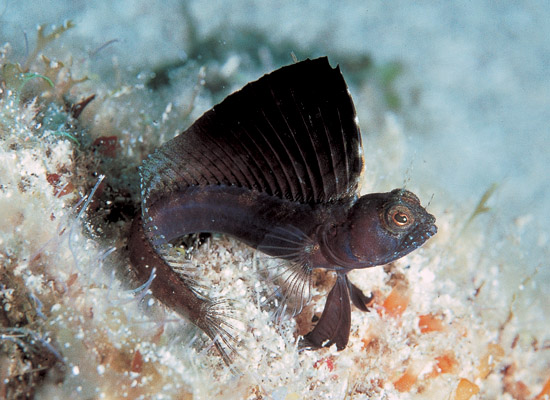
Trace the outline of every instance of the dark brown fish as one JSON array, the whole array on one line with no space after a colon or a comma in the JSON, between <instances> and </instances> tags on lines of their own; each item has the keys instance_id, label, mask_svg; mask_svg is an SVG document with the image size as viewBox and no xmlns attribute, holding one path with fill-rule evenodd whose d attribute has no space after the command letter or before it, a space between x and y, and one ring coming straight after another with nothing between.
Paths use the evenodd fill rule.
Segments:
<instances>
[{"instance_id":1,"label":"dark brown fish","mask_svg":"<svg viewBox=\"0 0 550 400\"><path fill-rule=\"evenodd\" d=\"M365 312L368 298L346 278L349 270L386 264L411 252L436 233L435 218L424 209L415 195L403 189L358 196L358 184L363 165L360 133L352 100L339 68L331 68L326 57L286 66L247 85L204 114L187 130L155 151L141 166L142 194L142 214L135 219L129 241L131 264L139 280L148 280L154 267L156 276L151 285L152 293L165 304L190 320L213 339L225 361L229 363L232 338L218 301L206 298L193 287L192 280L174 270L163 256L165 248L172 241L189 233L212 232L228 234L263 252L289 261L289 292L303 297L309 286L313 269L322 268L336 271L337 281L328 296L325 308L314 329L304 338L311 347L318 347L335 344L339 350L345 348L349 337L351 314L350 302Z\"/></svg>"}]
</instances>

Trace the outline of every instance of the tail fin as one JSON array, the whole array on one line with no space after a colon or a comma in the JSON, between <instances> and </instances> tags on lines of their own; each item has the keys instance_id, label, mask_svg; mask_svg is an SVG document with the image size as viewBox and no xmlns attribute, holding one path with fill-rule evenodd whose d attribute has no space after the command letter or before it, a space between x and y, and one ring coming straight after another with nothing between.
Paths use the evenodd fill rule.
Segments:
<instances>
[{"instance_id":1,"label":"tail fin","mask_svg":"<svg viewBox=\"0 0 550 400\"><path fill-rule=\"evenodd\" d=\"M237 342L236 338L237 328L231 321L237 321L235 310L229 301L222 299L212 300L203 295L191 277L173 268L151 244L144 234L141 218L137 217L134 221L128 244L132 269L139 281L147 281L151 276L151 270L155 268L155 277L150 284L150 289L156 298L201 329L213 340L215 345L226 364L230 366L232 360L237 353L236 346Z\"/></svg>"}]
</instances>

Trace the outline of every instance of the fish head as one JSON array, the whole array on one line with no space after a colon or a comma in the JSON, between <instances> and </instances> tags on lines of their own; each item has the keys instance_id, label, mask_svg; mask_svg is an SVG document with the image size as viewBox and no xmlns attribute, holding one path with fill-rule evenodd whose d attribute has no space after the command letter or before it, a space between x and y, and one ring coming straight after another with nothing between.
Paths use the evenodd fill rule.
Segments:
<instances>
[{"instance_id":1,"label":"fish head","mask_svg":"<svg viewBox=\"0 0 550 400\"><path fill-rule=\"evenodd\" d=\"M435 224L435 217L429 213L421 206L419 198L411 192L403 189L394 189L392 192L366 195L359 198L350 211L349 218L349 237L351 253L358 259L360 264L383 265L400 258L416 249L437 233L437 228Z\"/></svg>"},{"instance_id":2,"label":"fish head","mask_svg":"<svg viewBox=\"0 0 550 400\"><path fill-rule=\"evenodd\" d=\"M325 231L322 243L325 248L324 252L333 263L345 269L355 269L387 264L404 256L423 245L428 239L437 233L434 216L427 212L416 195L404 189L396 189L390 192L368 194L358 198L349 211L347 220Z\"/></svg>"}]
</instances>

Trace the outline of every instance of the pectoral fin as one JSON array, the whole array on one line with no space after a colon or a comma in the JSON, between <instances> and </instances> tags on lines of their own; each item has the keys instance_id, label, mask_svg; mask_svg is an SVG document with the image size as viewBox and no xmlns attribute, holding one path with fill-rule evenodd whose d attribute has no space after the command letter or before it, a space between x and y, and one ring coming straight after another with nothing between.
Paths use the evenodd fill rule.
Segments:
<instances>
[{"instance_id":1,"label":"pectoral fin","mask_svg":"<svg viewBox=\"0 0 550 400\"><path fill-rule=\"evenodd\" d=\"M338 350L344 349L348 343L351 324L351 312L350 299L348 289L348 282L346 276L339 274L336 282L328 295L324 310L317 324L313 330L304 337L306 346L310 346L315 348L326 347L336 344Z\"/></svg>"}]
</instances>

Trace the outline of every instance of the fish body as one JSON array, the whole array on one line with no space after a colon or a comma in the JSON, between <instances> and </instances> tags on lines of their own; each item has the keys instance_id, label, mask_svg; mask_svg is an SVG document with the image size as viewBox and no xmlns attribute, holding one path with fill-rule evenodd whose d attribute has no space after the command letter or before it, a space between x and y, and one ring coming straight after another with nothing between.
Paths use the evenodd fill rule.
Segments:
<instances>
[{"instance_id":1,"label":"fish body","mask_svg":"<svg viewBox=\"0 0 550 400\"><path fill-rule=\"evenodd\" d=\"M154 267L156 276L151 283L151 290L158 299L191 321L212 338L226 362L230 360L231 340L223 315L216 307L219 303L197 292L191 282L173 269L163 252L164 247L177 238L192 233L207 232L227 234L266 254L290 261L290 293L304 298L311 283L311 272L318 267L336 271L337 279L327 298L326 306L314 330L304 337L309 346L319 347L335 343L338 349L345 348L349 337L352 303L365 312L368 299L345 275L351 270L386 264L411 252L436 233L435 218L424 209L415 195L404 189L358 196L358 185L363 166L361 138L351 97L339 69L330 67L326 57L286 66L247 85L207 112L188 129L156 150L140 168L142 184L142 213L133 221L129 244L131 266L138 280L148 280Z\"/></svg>"}]
</instances>

